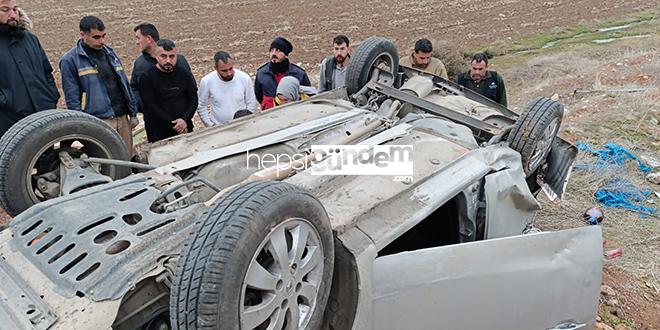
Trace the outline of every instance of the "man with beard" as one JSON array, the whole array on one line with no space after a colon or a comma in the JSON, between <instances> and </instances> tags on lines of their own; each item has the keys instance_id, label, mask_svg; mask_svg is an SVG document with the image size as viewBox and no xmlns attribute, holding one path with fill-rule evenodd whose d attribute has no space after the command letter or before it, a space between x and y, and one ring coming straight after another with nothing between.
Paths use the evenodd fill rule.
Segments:
<instances>
[{"instance_id":1,"label":"man with beard","mask_svg":"<svg viewBox=\"0 0 660 330\"><path fill-rule=\"evenodd\" d=\"M293 49L292 45L289 41L282 37L277 37L272 42L270 46L270 61L259 68L256 75L255 82L255 93L257 101L261 104L261 110L271 109L274 105L274 100L276 96L276 88L282 78L286 76L292 76L298 79L301 85L306 86L311 86L311 84L305 70L296 65L289 62L288 56Z\"/></svg>"},{"instance_id":2,"label":"man with beard","mask_svg":"<svg viewBox=\"0 0 660 330\"><path fill-rule=\"evenodd\" d=\"M406 67L410 67L430 73L434 75L439 76L447 80L448 76L446 68L443 62L436 58L432 57L433 46L431 41L425 38L423 38L416 41L413 51L409 56L401 58L399 64Z\"/></svg>"},{"instance_id":3,"label":"man with beard","mask_svg":"<svg viewBox=\"0 0 660 330\"><path fill-rule=\"evenodd\" d=\"M55 108L59 99L60 95L56 87L52 72L52 67L37 37L29 31L28 17L20 15L20 10L15 0L0 0L0 137L14 124L21 119L38 111Z\"/></svg>"},{"instance_id":4,"label":"man with beard","mask_svg":"<svg viewBox=\"0 0 660 330\"><path fill-rule=\"evenodd\" d=\"M234 61L230 54L224 51L219 51L214 56L215 70L203 77L200 83L197 113L206 127L210 127L220 123L224 123L235 118L236 113L242 110L248 111L252 113L257 110L257 105L252 83L250 76L242 71L234 68ZM210 100L211 110L210 116L207 107ZM245 116L245 111L240 113Z\"/></svg>"},{"instance_id":5,"label":"man with beard","mask_svg":"<svg viewBox=\"0 0 660 330\"><path fill-rule=\"evenodd\" d=\"M195 78L186 70L176 66L177 58L177 49L173 41L166 39L162 39L157 42L156 56L157 64L142 74L139 84L139 91L143 101L144 109L143 108L146 133L149 142L154 142L180 134L192 132L193 128L192 118L197 108L197 90Z\"/></svg>"},{"instance_id":6,"label":"man with beard","mask_svg":"<svg viewBox=\"0 0 660 330\"><path fill-rule=\"evenodd\" d=\"M136 102L130 89L128 80L121 62L114 50L105 44L106 33L104 23L96 16L85 16L80 21L80 38L75 47L64 54L60 62L62 82L67 108L71 110L81 111L95 116L103 120L117 131L125 142L130 153L133 153L132 132L129 117L133 117L137 114Z\"/></svg>"},{"instance_id":7,"label":"man with beard","mask_svg":"<svg viewBox=\"0 0 660 330\"><path fill-rule=\"evenodd\" d=\"M488 69L488 57L483 53L476 53L471 60L471 69L457 77L457 83L474 91L506 107L507 103L506 91L504 82L501 76L496 72Z\"/></svg>"},{"instance_id":8,"label":"man with beard","mask_svg":"<svg viewBox=\"0 0 660 330\"><path fill-rule=\"evenodd\" d=\"M350 50L349 39L344 35L338 35L333 40L333 56L328 57L323 60L320 66L319 91L320 92L326 91L345 86L346 70L349 64L350 58Z\"/></svg>"},{"instance_id":9,"label":"man with beard","mask_svg":"<svg viewBox=\"0 0 660 330\"><path fill-rule=\"evenodd\" d=\"M143 22L134 27L133 31L136 39L136 45L140 47L141 54L134 62L130 83L131 88L137 101L138 108L138 112L142 112L143 105L139 93L139 78L144 72L156 65L156 52L157 48L156 44L160 39L159 33L154 24L147 22ZM184 69L192 73L190 66L185 57L181 54L177 54L177 59L176 66L181 69Z\"/></svg>"}]
</instances>

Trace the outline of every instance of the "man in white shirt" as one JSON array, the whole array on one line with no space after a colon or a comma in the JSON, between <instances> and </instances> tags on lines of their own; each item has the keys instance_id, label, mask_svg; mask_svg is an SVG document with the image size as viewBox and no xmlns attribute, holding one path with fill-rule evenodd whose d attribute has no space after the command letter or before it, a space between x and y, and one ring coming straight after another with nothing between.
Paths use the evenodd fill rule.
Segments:
<instances>
[{"instance_id":1,"label":"man in white shirt","mask_svg":"<svg viewBox=\"0 0 660 330\"><path fill-rule=\"evenodd\" d=\"M257 109L257 104L252 81L248 74L233 67L234 61L228 52L220 51L214 55L215 70L202 78L199 88L199 98L197 111L202 121L206 127L210 127L220 123L224 123L234 119L235 113L241 110L246 110L254 113ZM211 108L210 114L207 107L210 102Z\"/></svg>"}]
</instances>

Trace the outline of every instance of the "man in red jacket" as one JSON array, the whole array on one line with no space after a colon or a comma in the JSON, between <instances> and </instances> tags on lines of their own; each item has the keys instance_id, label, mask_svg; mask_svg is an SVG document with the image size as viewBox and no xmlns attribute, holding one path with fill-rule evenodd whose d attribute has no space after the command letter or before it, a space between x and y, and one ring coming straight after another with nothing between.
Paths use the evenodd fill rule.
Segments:
<instances>
[{"instance_id":1,"label":"man in red jacket","mask_svg":"<svg viewBox=\"0 0 660 330\"><path fill-rule=\"evenodd\" d=\"M255 95L263 110L269 109L274 107L274 102L277 86L282 78L286 76L291 76L297 78L302 86L311 86L310 81L304 69L296 65L289 62L288 56L293 49L292 45L289 41L282 37L277 37L272 42L270 46L270 61L261 66L257 71L255 82Z\"/></svg>"}]
</instances>

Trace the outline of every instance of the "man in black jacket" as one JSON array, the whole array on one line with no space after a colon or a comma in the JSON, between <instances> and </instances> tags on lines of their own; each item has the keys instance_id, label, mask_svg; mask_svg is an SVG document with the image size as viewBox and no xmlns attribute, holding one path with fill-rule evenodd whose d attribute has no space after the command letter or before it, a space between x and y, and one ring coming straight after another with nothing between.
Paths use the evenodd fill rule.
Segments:
<instances>
[{"instance_id":1,"label":"man in black jacket","mask_svg":"<svg viewBox=\"0 0 660 330\"><path fill-rule=\"evenodd\" d=\"M140 49L141 55L135 60L131 77L130 84L132 91L138 102L138 112L142 112L143 107L139 92L139 79L142 74L153 67L157 64L156 55L157 47L157 43L160 39L159 33L154 24L148 22L144 22L135 26L133 30L135 34L136 42ZM192 74L190 66L185 57L181 54L177 54L176 68L188 70Z\"/></svg>"},{"instance_id":2,"label":"man in black jacket","mask_svg":"<svg viewBox=\"0 0 660 330\"><path fill-rule=\"evenodd\" d=\"M458 84L468 88L504 106L507 107L507 100L505 84L502 78L496 71L488 70L488 57L483 53L475 53L471 61L471 68L469 71L459 75L456 81Z\"/></svg>"},{"instance_id":3,"label":"man in black jacket","mask_svg":"<svg viewBox=\"0 0 660 330\"><path fill-rule=\"evenodd\" d=\"M52 72L52 67L37 37L29 31L29 26L26 22L28 17L18 15L20 10L15 0L0 0L0 137L14 124L21 119L38 111L55 108L59 99L60 95L56 87Z\"/></svg>"},{"instance_id":4,"label":"man in black jacket","mask_svg":"<svg viewBox=\"0 0 660 330\"><path fill-rule=\"evenodd\" d=\"M294 64L289 62L288 56L293 49L292 45L289 41L282 37L277 37L272 42L270 46L270 61L258 68L255 80L255 95L257 100L261 106L261 110L266 110L274 107L277 86L282 78L286 76L292 76L298 79L301 86L311 86L308 76L304 69Z\"/></svg>"},{"instance_id":5,"label":"man in black jacket","mask_svg":"<svg viewBox=\"0 0 660 330\"><path fill-rule=\"evenodd\" d=\"M180 134L192 132L193 128L192 118L197 109L198 102L196 81L190 72L176 66L177 58L177 52L176 45L170 39L160 39L157 44L156 58L158 63L140 76L139 90L144 105L143 109L146 133L149 142L154 142Z\"/></svg>"}]
</instances>

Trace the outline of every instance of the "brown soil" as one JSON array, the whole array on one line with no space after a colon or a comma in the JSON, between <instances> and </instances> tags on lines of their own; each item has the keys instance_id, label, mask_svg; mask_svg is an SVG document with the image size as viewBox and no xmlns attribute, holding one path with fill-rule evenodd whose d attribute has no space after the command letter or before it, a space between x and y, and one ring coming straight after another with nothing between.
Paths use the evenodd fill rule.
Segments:
<instances>
[{"instance_id":1,"label":"brown soil","mask_svg":"<svg viewBox=\"0 0 660 330\"><path fill-rule=\"evenodd\" d=\"M596 149L602 149L605 143L614 142L627 148L638 156L658 160L660 148L660 127L653 119L659 119L660 89L655 81L660 75L657 50L660 45L660 34L643 40L623 41L607 45L578 44L525 58L495 58L494 62L507 80L507 89L512 108L521 110L533 96L557 94L567 110L562 126L562 135L589 143ZM658 215L641 217L639 213L597 205L605 211L606 218L602 224L604 238L609 242L605 249L623 248L623 256L604 262L603 284L614 289L614 297L602 296L599 315L603 322L617 329L627 326L633 329L660 329L660 282L657 277L660 272L660 219ZM616 175L621 175L643 190L660 191L660 186L648 183L635 164L631 162L626 168L611 170L574 170L562 203L556 204L542 198L543 210L538 214L537 225L544 229L557 230L585 225L581 216L586 209L597 204L593 195L604 181ZM590 164L596 157L580 152L576 164ZM660 199L651 197L655 204L647 202L644 206L659 207ZM637 92L621 92L622 88Z\"/></svg>"},{"instance_id":2,"label":"brown soil","mask_svg":"<svg viewBox=\"0 0 660 330\"><path fill-rule=\"evenodd\" d=\"M57 66L59 59L78 39L78 22L83 15L97 15L105 22L109 38L107 42L116 50L129 72L139 52L133 38L132 26L145 20L155 23L161 32L161 37L175 40L180 51L186 55L198 79L212 69L212 55L219 50L226 50L235 55L238 61L237 66L252 75L266 59L266 53L272 39L279 34L286 37L295 45L291 60L316 73L318 64L330 50L332 37L341 33L346 34L355 44L371 35L381 35L392 39L403 52L411 49L415 40L424 37L468 48L484 47L490 44L514 40L544 32L559 31L567 27L659 7L660 1L628 0L611 0L605 5L599 0L554 1L494 0L441 1L346 1L332 0L321 2L302 0L265 1L259 0L216 1L188 0L161 3L145 0L107 2L91 7L87 1L73 0L39 0L35 1L19 1L33 19L36 31L52 62Z\"/></svg>"},{"instance_id":3,"label":"brown soil","mask_svg":"<svg viewBox=\"0 0 660 330\"><path fill-rule=\"evenodd\" d=\"M1 229L3 225L6 225L11 218L1 207L0 210L0 227Z\"/></svg>"},{"instance_id":4,"label":"brown soil","mask_svg":"<svg viewBox=\"0 0 660 330\"><path fill-rule=\"evenodd\" d=\"M656 292L641 292L633 285L631 285L628 272L617 268L606 268L603 273L603 283L611 287L616 293L616 297L602 297L599 310L599 316L605 323L614 324L626 324L625 320L632 320L632 324L628 324L636 329L645 330L650 330L659 329L660 325L658 313L660 309L660 295Z\"/></svg>"}]
</instances>

